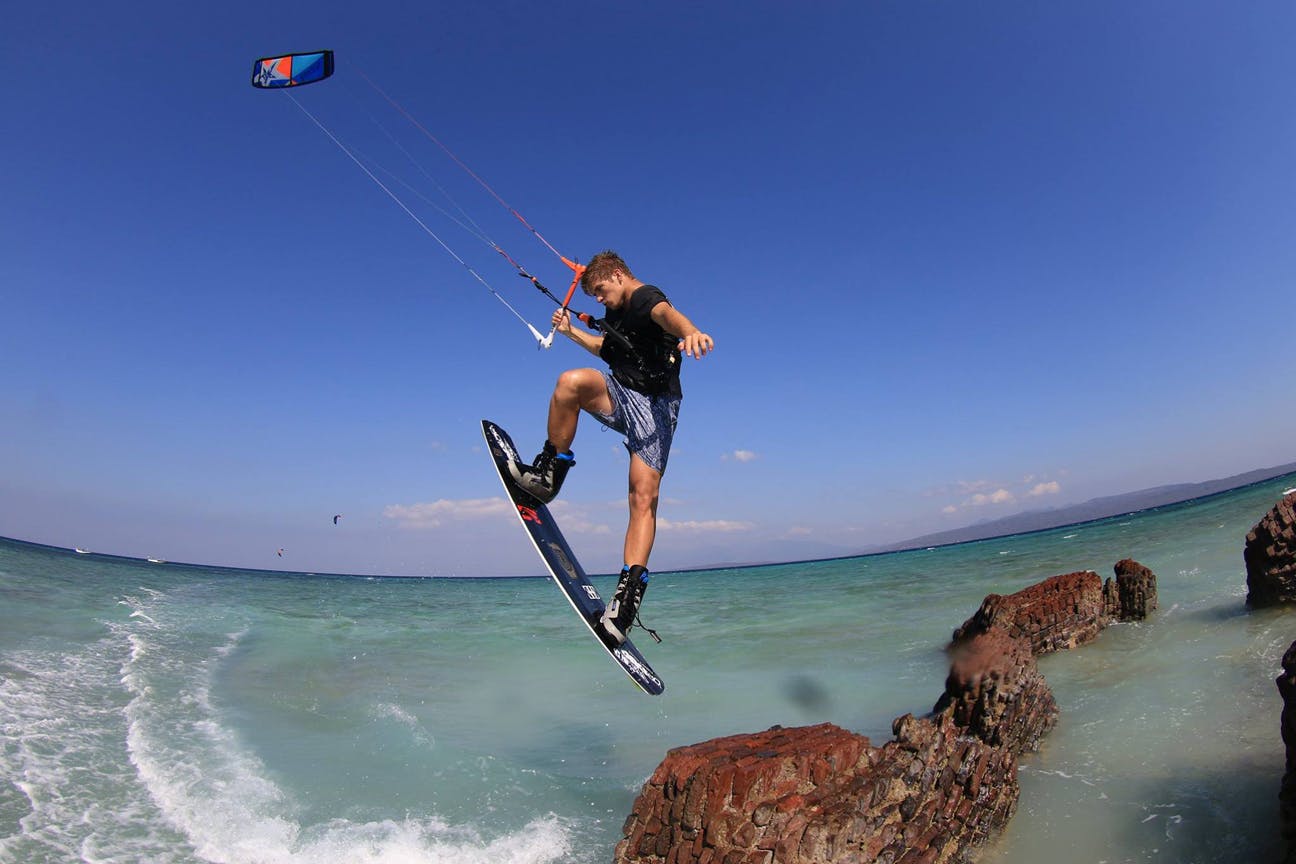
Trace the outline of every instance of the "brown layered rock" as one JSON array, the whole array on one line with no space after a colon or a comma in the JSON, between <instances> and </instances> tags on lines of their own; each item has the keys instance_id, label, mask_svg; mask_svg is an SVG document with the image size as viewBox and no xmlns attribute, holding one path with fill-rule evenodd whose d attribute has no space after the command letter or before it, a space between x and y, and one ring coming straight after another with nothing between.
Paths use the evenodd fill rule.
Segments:
<instances>
[{"instance_id":1,"label":"brown layered rock","mask_svg":"<svg viewBox=\"0 0 1296 864\"><path fill-rule=\"evenodd\" d=\"M951 667L944 693L933 710L937 712L949 712L954 722L989 744L1009 747L1015 753L1038 749L1040 740L1056 723L1059 713L1057 705L1037 665L1029 644L1023 639L1014 639L1002 630L993 629L959 643L952 653Z\"/></svg>"},{"instance_id":2,"label":"brown layered rock","mask_svg":"<svg viewBox=\"0 0 1296 864\"><path fill-rule=\"evenodd\" d=\"M1092 642L1107 623L1103 584L1098 574L1092 571L1080 571L1048 578L1011 595L988 595L976 613L953 633L953 646L995 628L1004 630L1009 636L1027 640L1035 656Z\"/></svg>"},{"instance_id":3,"label":"brown layered rock","mask_svg":"<svg viewBox=\"0 0 1296 864\"><path fill-rule=\"evenodd\" d=\"M1282 498L1247 534L1244 550L1248 588L1247 603L1255 608L1296 601L1296 491Z\"/></svg>"},{"instance_id":4,"label":"brown layered rock","mask_svg":"<svg viewBox=\"0 0 1296 864\"><path fill-rule=\"evenodd\" d=\"M671 750L645 785L624 827L624 840L616 846L615 861L684 863L727 861L730 852L743 851L741 860L768 861L772 850L805 823L798 818L810 800L822 800L854 778L873 755L868 739L829 724L788 730L777 726L764 732L731 736Z\"/></svg>"},{"instance_id":5,"label":"brown layered rock","mask_svg":"<svg viewBox=\"0 0 1296 864\"><path fill-rule=\"evenodd\" d=\"M671 751L642 790L627 821L614 860L620 864L824 864L879 861L940 863L961 861L1012 817L1019 792L1016 776L1018 753L1036 747L1041 736L1056 723L1057 707L1026 643L997 630L970 639L954 657L945 693L929 719L903 715L892 725L896 738L881 747L831 724L726 737Z\"/></svg>"},{"instance_id":6,"label":"brown layered rock","mask_svg":"<svg viewBox=\"0 0 1296 864\"><path fill-rule=\"evenodd\" d=\"M1138 562L1127 558L1120 561L1114 566L1115 581L1110 579L1103 586L1108 617L1120 621L1134 621L1145 620L1157 607L1157 586L1155 573Z\"/></svg>"},{"instance_id":7,"label":"brown layered rock","mask_svg":"<svg viewBox=\"0 0 1296 864\"><path fill-rule=\"evenodd\" d=\"M1286 752L1285 771L1279 793L1281 831L1288 850L1284 859L1289 864L1296 862L1296 643L1294 641L1282 658L1283 674L1276 679L1277 686L1283 701L1280 724L1282 738Z\"/></svg>"},{"instance_id":8,"label":"brown layered rock","mask_svg":"<svg viewBox=\"0 0 1296 864\"><path fill-rule=\"evenodd\" d=\"M896 739L876 749L865 739L830 724L733 736L670 751L636 801L613 857L616 864L858 864L877 861L941 864L963 860L969 850L1005 825L1015 810L1018 795L1016 755L1009 748L993 746L967 734L946 713L925 721L906 714L895 722Z\"/></svg>"},{"instance_id":9,"label":"brown layered rock","mask_svg":"<svg viewBox=\"0 0 1296 864\"><path fill-rule=\"evenodd\" d=\"M1034 748L1058 720L1058 707L1036 663L1036 655L1091 642L1110 619L1137 620L1156 607L1155 574L1128 558L1116 566L1116 579L1104 586L1096 573L1085 571L1053 577L1009 596L988 595L978 612L955 632L945 690L928 718L905 714L893 723L894 739L880 747L832 724L730 736L670 751L638 795L614 854L615 864L949 864L966 859L1013 816L1018 799L1017 760L1021 753Z\"/></svg>"}]
</instances>

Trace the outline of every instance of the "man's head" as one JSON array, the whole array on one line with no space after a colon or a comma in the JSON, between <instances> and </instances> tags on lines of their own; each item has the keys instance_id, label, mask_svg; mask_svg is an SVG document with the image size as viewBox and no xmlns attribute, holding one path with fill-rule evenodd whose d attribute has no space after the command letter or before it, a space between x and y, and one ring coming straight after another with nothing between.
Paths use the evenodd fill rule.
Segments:
<instances>
[{"instance_id":1,"label":"man's head","mask_svg":"<svg viewBox=\"0 0 1296 864\"><path fill-rule=\"evenodd\" d=\"M615 252L607 250L592 257L581 277L581 286L584 293L594 297L602 304L613 309L619 308L624 302L629 293L641 284L634 276L622 258Z\"/></svg>"}]
</instances>

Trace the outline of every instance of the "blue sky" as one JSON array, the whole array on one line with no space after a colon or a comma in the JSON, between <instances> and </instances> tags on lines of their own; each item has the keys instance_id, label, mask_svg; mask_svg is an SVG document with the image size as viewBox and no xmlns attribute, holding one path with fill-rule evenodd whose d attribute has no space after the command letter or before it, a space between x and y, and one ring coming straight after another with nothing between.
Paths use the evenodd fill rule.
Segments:
<instances>
[{"instance_id":1,"label":"blue sky","mask_svg":"<svg viewBox=\"0 0 1296 864\"><path fill-rule=\"evenodd\" d=\"M663 486L655 569L834 555L991 518L1167 483L1210 479L1296 460L1296 291L1296 112L1292 105L1294 7L1284 3L524 3L74 4L15 6L0 33L6 176L0 214L0 535L103 552L249 567L411 575L514 575L540 572L480 445L479 418L500 421L527 452L538 449L553 378L593 359L563 340L541 353L523 326L284 97L248 86L253 59L290 50L335 49L338 74L295 95L340 138L432 199L431 174L495 240L555 289L569 281L561 262L362 82L366 72L570 257L613 248L716 340L715 354L686 366L679 436ZM617 437L584 420L575 445L578 462L554 511L589 571L620 567L626 459ZM538 327L553 309L490 249L398 186L420 217Z\"/></svg>"}]
</instances>

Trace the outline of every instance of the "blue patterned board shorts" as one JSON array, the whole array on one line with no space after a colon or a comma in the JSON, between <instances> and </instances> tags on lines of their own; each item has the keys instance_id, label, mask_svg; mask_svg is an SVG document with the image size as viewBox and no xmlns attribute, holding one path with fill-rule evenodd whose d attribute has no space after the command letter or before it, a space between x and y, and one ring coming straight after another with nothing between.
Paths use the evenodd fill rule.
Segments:
<instances>
[{"instance_id":1,"label":"blue patterned board shorts","mask_svg":"<svg viewBox=\"0 0 1296 864\"><path fill-rule=\"evenodd\" d=\"M672 395L649 396L625 387L608 370L603 373L613 407L612 415L605 415L594 411L588 412L605 426L626 436L625 446L632 455L637 455L650 467L663 475L666 466L677 421L681 398Z\"/></svg>"}]
</instances>

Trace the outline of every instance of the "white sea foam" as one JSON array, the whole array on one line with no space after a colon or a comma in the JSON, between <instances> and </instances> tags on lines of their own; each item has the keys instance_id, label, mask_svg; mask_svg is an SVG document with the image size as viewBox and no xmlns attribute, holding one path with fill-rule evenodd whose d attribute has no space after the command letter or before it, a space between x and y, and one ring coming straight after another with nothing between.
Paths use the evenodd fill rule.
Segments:
<instances>
[{"instance_id":1,"label":"white sea foam","mask_svg":"<svg viewBox=\"0 0 1296 864\"><path fill-rule=\"evenodd\" d=\"M434 738L418 719L415 715L398 704L386 702L373 705L372 714L379 719L391 719L408 728L414 740L420 745L429 747L434 746Z\"/></svg>"},{"instance_id":2,"label":"white sea foam","mask_svg":"<svg viewBox=\"0 0 1296 864\"><path fill-rule=\"evenodd\" d=\"M0 839L0 862L7 864L64 860L178 861L175 849L178 839L161 823L146 791L134 780L133 771L120 752L124 729L121 694L112 686L114 669L122 655L120 642L110 638L87 645L84 651L74 653L61 650L20 652L8 657L0 685L0 775L7 780L0 789L0 813L12 814L19 830Z\"/></svg>"},{"instance_id":3,"label":"white sea foam","mask_svg":"<svg viewBox=\"0 0 1296 864\"><path fill-rule=\"evenodd\" d=\"M242 862L263 861L269 864L406 864L547 864L565 859L572 852L567 832L557 817L551 815L531 822L520 830L492 840L486 840L469 828L454 828L435 818L392 820L362 823L339 820L302 832L299 842L291 846L266 846L253 858L219 859Z\"/></svg>"},{"instance_id":4,"label":"white sea foam","mask_svg":"<svg viewBox=\"0 0 1296 864\"><path fill-rule=\"evenodd\" d=\"M440 864L546 864L564 859L572 849L567 827L554 815L533 820L517 831L487 839L471 826L452 826L433 815L364 822L339 818L322 825L302 824L300 805L277 784L271 772L212 704L212 679L221 662L235 650L247 631L239 628L201 653L167 644L176 637L154 620L163 617L156 612L148 619L137 617L128 636L130 653L121 670L121 680L132 697L125 709L127 750L141 782L169 825L181 833L199 859L220 864L412 864L431 861ZM375 713L411 727L417 736L428 737L414 716L392 702L376 706Z\"/></svg>"}]
</instances>

